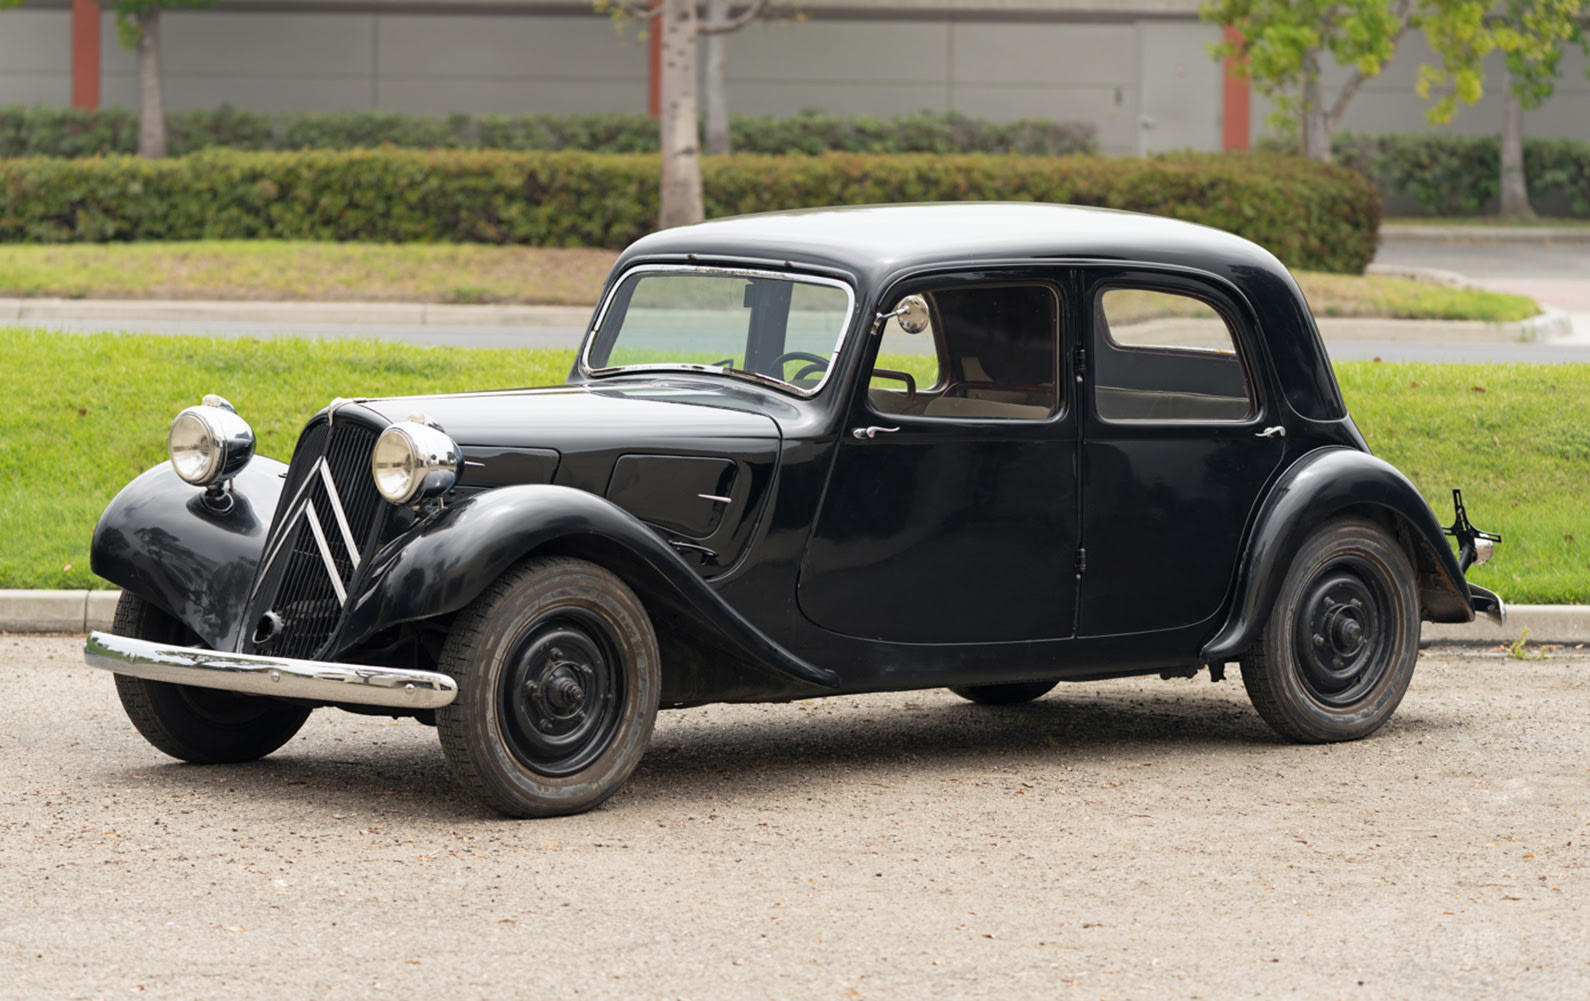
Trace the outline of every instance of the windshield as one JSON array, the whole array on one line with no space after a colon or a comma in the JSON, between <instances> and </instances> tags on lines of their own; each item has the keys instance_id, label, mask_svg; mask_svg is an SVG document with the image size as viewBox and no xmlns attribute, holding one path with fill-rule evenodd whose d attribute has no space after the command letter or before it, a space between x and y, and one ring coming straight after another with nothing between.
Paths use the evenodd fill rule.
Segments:
<instances>
[{"instance_id":1,"label":"windshield","mask_svg":"<svg viewBox=\"0 0 1590 1001\"><path fill-rule=\"evenodd\" d=\"M582 363L589 373L604 374L624 370L670 368L712 371L776 383L808 396L822 386L848 321L853 296L848 286L833 280L764 272L671 268L634 271L623 279L611 297Z\"/></svg>"}]
</instances>

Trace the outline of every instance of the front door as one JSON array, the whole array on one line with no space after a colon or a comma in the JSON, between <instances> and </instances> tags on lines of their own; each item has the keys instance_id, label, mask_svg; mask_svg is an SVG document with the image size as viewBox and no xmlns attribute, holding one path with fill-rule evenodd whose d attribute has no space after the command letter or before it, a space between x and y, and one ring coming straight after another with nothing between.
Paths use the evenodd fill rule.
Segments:
<instances>
[{"instance_id":1,"label":"front door","mask_svg":"<svg viewBox=\"0 0 1590 1001\"><path fill-rule=\"evenodd\" d=\"M892 300L914 291L929 302L930 328L914 336L901 332L894 320L868 349L871 376L853 400L800 577L797 600L803 613L820 626L843 634L900 643L973 643L1066 638L1072 636L1076 603L1077 493L1077 424L1068 379L1062 378L1064 295L1059 285L993 271L904 286Z\"/></svg>"},{"instance_id":2,"label":"front door","mask_svg":"<svg viewBox=\"0 0 1590 1001\"><path fill-rule=\"evenodd\" d=\"M1083 314L1089 318L1083 430L1083 573L1078 636L1089 637L1179 629L1205 623L1221 609L1232 583L1245 528L1285 449L1275 405L1260 379L1248 310L1217 288L1186 276L1123 271L1093 273L1084 284Z\"/></svg>"}]
</instances>

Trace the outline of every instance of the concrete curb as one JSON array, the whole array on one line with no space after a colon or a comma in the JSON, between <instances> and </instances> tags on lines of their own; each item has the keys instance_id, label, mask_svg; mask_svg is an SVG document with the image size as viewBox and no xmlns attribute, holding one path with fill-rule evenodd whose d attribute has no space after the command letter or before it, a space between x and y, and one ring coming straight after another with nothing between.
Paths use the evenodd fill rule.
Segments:
<instances>
[{"instance_id":1,"label":"concrete curb","mask_svg":"<svg viewBox=\"0 0 1590 1001\"><path fill-rule=\"evenodd\" d=\"M111 626L120 592L104 590L0 590L0 631L19 633L83 633L93 629L107 629Z\"/></svg>"},{"instance_id":2,"label":"concrete curb","mask_svg":"<svg viewBox=\"0 0 1590 1001\"><path fill-rule=\"evenodd\" d=\"M1383 223L1378 231L1382 238L1452 242L1472 241L1526 243L1577 243L1590 242L1590 227L1524 226L1453 226Z\"/></svg>"},{"instance_id":3,"label":"concrete curb","mask_svg":"<svg viewBox=\"0 0 1590 1001\"><path fill-rule=\"evenodd\" d=\"M120 591L0 590L0 633L79 633L110 628ZM1528 629L1527 641L1532 644L1574 644L1590 642L1590 605L1519 605L1510 607L1507 625L1497 626L1483 618L1469 624L1423 624L1422 635L1440 644L1513 644Z\"/></svg>"},{"instance_id":4,"label":"concrete curb","mask_svg":"<svg viewBox=\"0 0 1590 1001\"><path fill-rule=\"evenodd\" d=\"M371 324L405 326L478 326L583 328L591 319L594 306L476 305L386 302L333 302L0 298L0 321L19 324L71 321L294 323L307 324Z\"/></svg>"}]
</instances>

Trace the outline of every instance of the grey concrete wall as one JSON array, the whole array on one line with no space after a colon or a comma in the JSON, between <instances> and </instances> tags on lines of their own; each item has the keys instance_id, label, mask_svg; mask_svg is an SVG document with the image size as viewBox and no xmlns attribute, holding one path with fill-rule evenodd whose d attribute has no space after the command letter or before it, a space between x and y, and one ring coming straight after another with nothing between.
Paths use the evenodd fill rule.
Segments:
<instances>
[{"instance_id":1,"label":"grey concrete wall","mask_svg":"<svg viewBox=\"0 0 1590 1001\"><path fill-rule=\"evenodd\" d=\"M806 9L807 20L760 22L729 38L730 104L736 114L788 114L806 108L881 115L951 109L994 119L1032 117L1093 122L1105 153L1128 154L1178 147L1215 148L1220 136L1219 71L1204 53L1216 30L1191 19L1197 0L832 0ZM633 26L625 30L573 3L555 7L477 0L466 14L448 11L444 0L407 4L390 0L364 11L352 0L315 10L315 0L277 0L275 9L169 11L164 19L166 101L172 109L212 107L224 102L263 111L380 109L429 113L642 111L646 105L647 47ZM70 17L65 0L29 0L57 6L0 12L0 104L66 105L70 99ZM1410 39L1387 72L1367 85L1352 104L1343 126L1362 132L1423 130L1425 104L1412 90L1419 63L1432 58L1419 39ZM1527 119L1528 135L1590 137L1590 88L1581 54L1566 58L1558 97ZM108 13L102 31L104 104L132 107L136 99L133 54L120 46ZM1462 109L1451 130L1496 133L1500 124L1500 61L1491 66L1491 91L1478 107ZM1255 100L1254 133L1264 132L1265 101Z\"/></svg>"}]
</instances>

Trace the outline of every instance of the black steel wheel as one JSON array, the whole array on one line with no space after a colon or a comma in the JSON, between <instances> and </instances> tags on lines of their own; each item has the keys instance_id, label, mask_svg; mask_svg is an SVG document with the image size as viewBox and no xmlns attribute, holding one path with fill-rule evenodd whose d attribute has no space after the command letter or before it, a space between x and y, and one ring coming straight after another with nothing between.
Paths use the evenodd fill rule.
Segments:
<instances>
[{"instance_id":1,"label":"black steel wheel","mask_svg":"<svg viewBox=\"0 0 1590 1001\"><path fill-rule=\"evenodd\" d=\"M267 698L192 686L147 680L116 674L115 683L123 708L140 734L154 747L180 760L204 764L235 763L256 760L282 747L299 731L311 713L311 709ZM197 636L166 612L125 590L118 601L112 631L119 635L186 646L201 646Z\"/></svg>"},{"instance_id":2,"label":"black steel wheel","mask_svg":"<svg viewBox=\"0 0 1590 1001\"><path fill-rule=\"evenodd\" d=\"M1029 702L1039 698L1046 694L1057 685L1058 681L1031 682L949 687L951 692L974 703L988 705L1008 705Z\"/></svg>"},{"instance_id":3,"label":"black steel wheel","mask_svg":"<svg viewBox=\"0 0 1590 1001\"><path fill-rule=\"evenodd\" d=\"M649 744L660 696L660 658L654 632L641 602L619 578L595 564L570 558L539 558L526 561L504 575L456 618L443 651L439 668L457 681L460 693L453 703L438 711L437 722L444 752L457 778L487 804L510 816L533 817L578 813L592 808L611 796L637 767Z\"/></svg>"},{"instance_id":4,"label":"black steel wheel","mask_svg":"<svg viewBox=\"0 0 1590 1001\"><path fill-rule=\"evenodd\" d=\"M1259 642L1241 661L1243 683L1256 710L1279 733L1298 742L1317 743L1359 739L1381 727L1400 704L1411 680L1418 654L1419 616L1416 574L1403 548L1379 524L1360 518L1343 518L1328 523L1306 541L1285 578Z\"/></svg>"}]
</instances>

